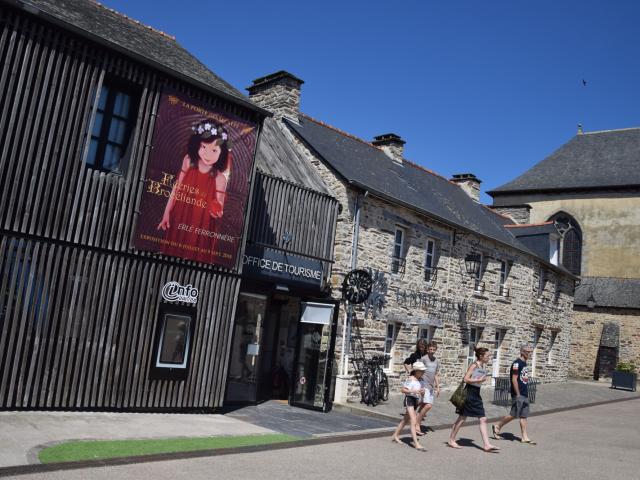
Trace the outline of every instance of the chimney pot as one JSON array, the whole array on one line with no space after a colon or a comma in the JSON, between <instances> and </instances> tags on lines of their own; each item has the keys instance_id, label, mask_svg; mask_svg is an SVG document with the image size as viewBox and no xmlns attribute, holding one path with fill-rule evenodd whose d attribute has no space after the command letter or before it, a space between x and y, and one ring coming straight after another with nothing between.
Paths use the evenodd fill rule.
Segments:
<instances>
[{"instance_id":1,"label":"chimney pot","mask_svg":"<svg viewBox=\"0 0 640 480\"><path fill-rule=\"evenodd\" d=\"M453 175L450 181L456 184L462 188L473 200L479 203L480 201L480 185L481 181L475 175L471 173L465 173L463 174L457 174Z\"/></svg>"},{"instance_id":2,"label":"chimney pot","mask_svg":"<svg viewBox=\"0 0 640 480\"><path fill-rule=\"evenodd\" d=\"M404 156L404 144L406 143L399 135L392 133L379 135L374 137L372 144L380 148L391 158L398 163L402 165Z\"/></svg>"},{"instance_id":3,"label":"chimney pot","mask_svg":"<svg viewBox=\"0 0 640 480\"><path fill-rule=\"evenodd\" d=\"M285 117L297 122L299 121L300 107L300 87L305 82L286 71L282 70L275 73L253 80L253 84L247 88L250 100L257 105L272 112L276 120Z\"/></svg>"}]
</instances>

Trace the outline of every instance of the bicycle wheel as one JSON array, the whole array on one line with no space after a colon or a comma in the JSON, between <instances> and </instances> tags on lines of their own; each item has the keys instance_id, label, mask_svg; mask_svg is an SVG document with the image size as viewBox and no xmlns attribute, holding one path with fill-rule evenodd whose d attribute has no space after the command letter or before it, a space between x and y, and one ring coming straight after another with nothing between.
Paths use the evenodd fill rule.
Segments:
<instances>
[{"instance_id":1,"label":"bicycle wheel","mask_svg":"<svg viewBox=\"0 0 640 480\"><path fill-rule=\"evenodd\" d=\"M389 389L388 378L387 376L384 372L380 371L381 377L379 389L379 393L380 397L379 398L383 401L388 401L389 395Z\"/></svg>"},{"instance_id":2,"label":"bicycle wheel","mask_svg":"<svg viewBox=\"0 0 640 480\"><path fill-rule=\"evenodd\" d=\"M378 403L379 399L378 398L378 392L376 379L374 374L368 376L367 389L369 394L368 397L369 402L365 402L370 406L375 407Z\"/></svg>"},{"instance_id":3,"label":"bicycle wheel","mask_svg":"<svg viewBox=\"0 0 640 480\"><path fill-rule=\"evenodd\" d=\"M370 392L368 388L368 382L369 376L366 372L364 373L363 373L360 380L361 396L361 403L369 404L369 400Z\"/></svg>"}]
</instances>

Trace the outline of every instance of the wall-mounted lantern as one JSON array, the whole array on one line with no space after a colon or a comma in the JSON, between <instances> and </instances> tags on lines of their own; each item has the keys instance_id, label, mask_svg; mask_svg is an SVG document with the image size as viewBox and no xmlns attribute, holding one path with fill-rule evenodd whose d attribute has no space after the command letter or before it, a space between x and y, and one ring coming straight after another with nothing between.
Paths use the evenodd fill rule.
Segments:
<instances>
[{"instance_id":1,"label":"wall-mounted lantern","mask_svg":"<svg viewBox=\"0 0 640 480\"><path fill-rule=\"evenodd\" d=\"M467 273L472 276L477 276L480 270L481 264L481 255L477 253L469 253L465 258L465 265Z\"/></svg>"}]
</instances>

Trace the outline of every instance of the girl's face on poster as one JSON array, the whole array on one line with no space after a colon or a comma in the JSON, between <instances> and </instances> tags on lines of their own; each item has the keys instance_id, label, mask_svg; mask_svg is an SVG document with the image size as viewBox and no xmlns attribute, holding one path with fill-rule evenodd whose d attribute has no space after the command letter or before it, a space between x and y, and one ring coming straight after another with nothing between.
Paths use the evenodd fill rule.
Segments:
<instances>
[{"instance_id":1,"label":"girl's face on poster","mask_svg":"<svg viewBox=\"0 0 640 480\"><path fill-rule=\"evenodd\" d=\"M217 140L210 143L201 142L200 147L198 151L199 158L205 165L210 167L214 165L219 159L221 153L221 149Z\"/></svg>"}]
</instances>

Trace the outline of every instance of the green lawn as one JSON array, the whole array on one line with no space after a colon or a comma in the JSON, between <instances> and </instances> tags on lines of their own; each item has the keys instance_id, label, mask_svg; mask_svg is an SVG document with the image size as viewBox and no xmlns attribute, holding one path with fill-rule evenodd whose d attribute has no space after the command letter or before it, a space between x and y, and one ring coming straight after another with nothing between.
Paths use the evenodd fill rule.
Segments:
<instances>
[{"instance_id":1,"label":"green lawn","mask_svg":"<svg viewBox=\"0 0 640 480\"><path fill-rule=\"evenodd\" d=\"M46 448L39 453L39 460L43 463L51 463L102 459L175 452L180 452L261 445L283 442L301 440L297 437L281 434L266 434L262 435L180 438L133 440L73 441Z\"/></svg>"}]
</instances>

